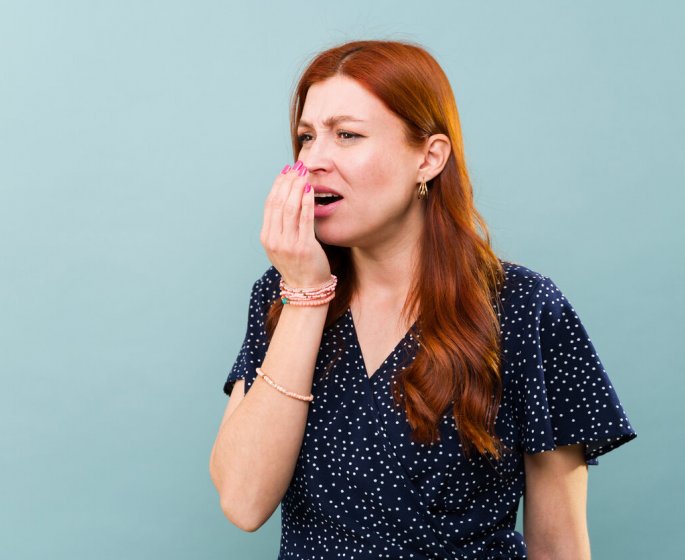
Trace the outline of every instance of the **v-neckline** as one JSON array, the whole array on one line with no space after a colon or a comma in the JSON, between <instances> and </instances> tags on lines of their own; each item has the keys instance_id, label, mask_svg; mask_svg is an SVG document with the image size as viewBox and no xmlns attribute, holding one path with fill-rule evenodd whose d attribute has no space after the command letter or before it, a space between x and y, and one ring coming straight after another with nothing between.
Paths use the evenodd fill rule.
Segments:
<instances>
[{"instance_id":1,"label":"v-neckline","mask_svg":"<svg viewBox=\"0 0 685 560\"><path fill-rule=\"evenodd\" d=\"M411 336L416 326L417 322L413 323L391 351L383 360L377 369L370 375L367 367L359 340L354 318L352 314L351 307L348 307L346 313L349 318L354 343L358 350L360 362L364 371L364 376L370 381L376 378L378 373L384 368L388 361L392 358Z\"/></svg>"}]
</instances>

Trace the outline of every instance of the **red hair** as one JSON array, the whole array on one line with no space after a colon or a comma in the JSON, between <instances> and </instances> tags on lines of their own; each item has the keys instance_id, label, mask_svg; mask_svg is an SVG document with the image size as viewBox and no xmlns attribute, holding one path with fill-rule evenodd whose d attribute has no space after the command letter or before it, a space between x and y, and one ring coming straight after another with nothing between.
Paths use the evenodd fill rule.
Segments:
<instances>
[{"instance_id":1,"label":"red hair","mask_svg":"<svg viewBox=\"0 0 685 560\"><path fill-rule=\"evenodd\" d=\"M492 303L497 303L504 272L502 264L492 249L486 224L474 206L472 186L466 169L458 111L449 80L436 60L420 46L406 42L368 40L349 42L329 49L315 56L304 71L291 99L290 120L294 160L302 149L297 136L297 128L308 90L312 85L337 75L352 78L380 100L404 122L407 143L420 148L432 134L445 134L451 141L451 154L441 173L428 182L429 189L420 254L415 277L403 310L406 316L416 316L420 346L413 362L398 374L393 390L394 402L405 408L413 442L432 443L440 440L439 426L441 418L450 406L465 454L469 456L473 450L500 459L503 445L493 429L501 400L502 384L500 373L500 324ZM356 283L356 276L348 248L323 244L333 272L338 278L336 297L329 306L326 328L347 312ZM272 335L283 305L277 299L268 312L267 331Z\"/></svg>"}]
</instances>

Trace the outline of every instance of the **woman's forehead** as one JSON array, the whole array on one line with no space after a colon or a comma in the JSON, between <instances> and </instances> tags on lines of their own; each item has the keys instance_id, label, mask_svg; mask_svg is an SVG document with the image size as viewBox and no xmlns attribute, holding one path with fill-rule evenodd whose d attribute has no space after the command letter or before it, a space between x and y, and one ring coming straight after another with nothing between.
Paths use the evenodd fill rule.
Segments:
<instances>
[{"instance_id":1,"label":"woman's forehead","mask_svg":"<svg viewBox=\"0 0 685 560\"><path fill-rule=\"evenodd\" d=\"M349 78L337 76L312 85L307 92L299 125L313 127L330 128L345 121L360 124L372 124L376 121L385 120L389 117L394 116L379 99L354 80Z\"/></svg>"}]
</instances>

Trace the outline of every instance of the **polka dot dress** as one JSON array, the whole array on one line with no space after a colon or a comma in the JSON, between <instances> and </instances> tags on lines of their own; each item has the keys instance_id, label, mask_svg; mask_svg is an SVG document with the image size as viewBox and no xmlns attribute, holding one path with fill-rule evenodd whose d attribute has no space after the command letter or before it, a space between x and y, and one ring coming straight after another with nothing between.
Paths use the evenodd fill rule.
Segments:
<instances>
[{"instance_id":1,"label":"polka dot dress","mask_svg":"<svg viewBox=\"0 0 685 560\"><path fill-rule=\"evenodd\" d=\"M503 397L496 421L496 432L510 450L499 463L479 456L465 459L449 408L441 420L439 444L413 444L404 411L395 406L390 389L397 373L415 358L418 336L412 327L371 378L366 372L350 310L324 332L317 360L305 434L293 478L281 504L282 525L279 560L380 559L527 559L524 537L515 528L517 510L524 491L523 451L530 454L569 444L584 443L586 464L598 465L597 457L637 437L585 329L568 300L552 280L525 267L502 261L505 271L500 308L496 308L502 328L502 355ZM264 317L271 302L279 297L279 273L272 267L253 285L246 338L223 389L229 396L236 379L245 379L245 391L250 389L267 350Z\"/></svg>"}]
</instances>

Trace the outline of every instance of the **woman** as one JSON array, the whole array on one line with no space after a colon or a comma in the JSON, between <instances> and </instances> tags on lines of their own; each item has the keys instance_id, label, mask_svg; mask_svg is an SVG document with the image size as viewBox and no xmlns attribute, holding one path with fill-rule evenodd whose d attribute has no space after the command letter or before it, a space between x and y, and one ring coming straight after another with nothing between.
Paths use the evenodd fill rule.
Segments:
<instances>
[{"instance_id":1,"label":"woman","mask_svg":"<svg viewBox=\"0 0 685 560\"><path fill-rule=\"evenodd\" d=\"M231 396L210 458L210 471L227 518L245 531L256 531L282 502L281 558L480 558L591 558L586 519L587 464L636 436L574 308L548 276L500 259L492 251L486 225L475 208L465 163L457 107L447 78L435 59L418 45L388 41L354 41L319 53L303 72L291 104L291 130L296 164L279 173L266 200L261 239L272 265L253 286L246 338L223 390ZM524 536L514 530L518 503L524 494Z\"/></svg>"}]
</instances>

